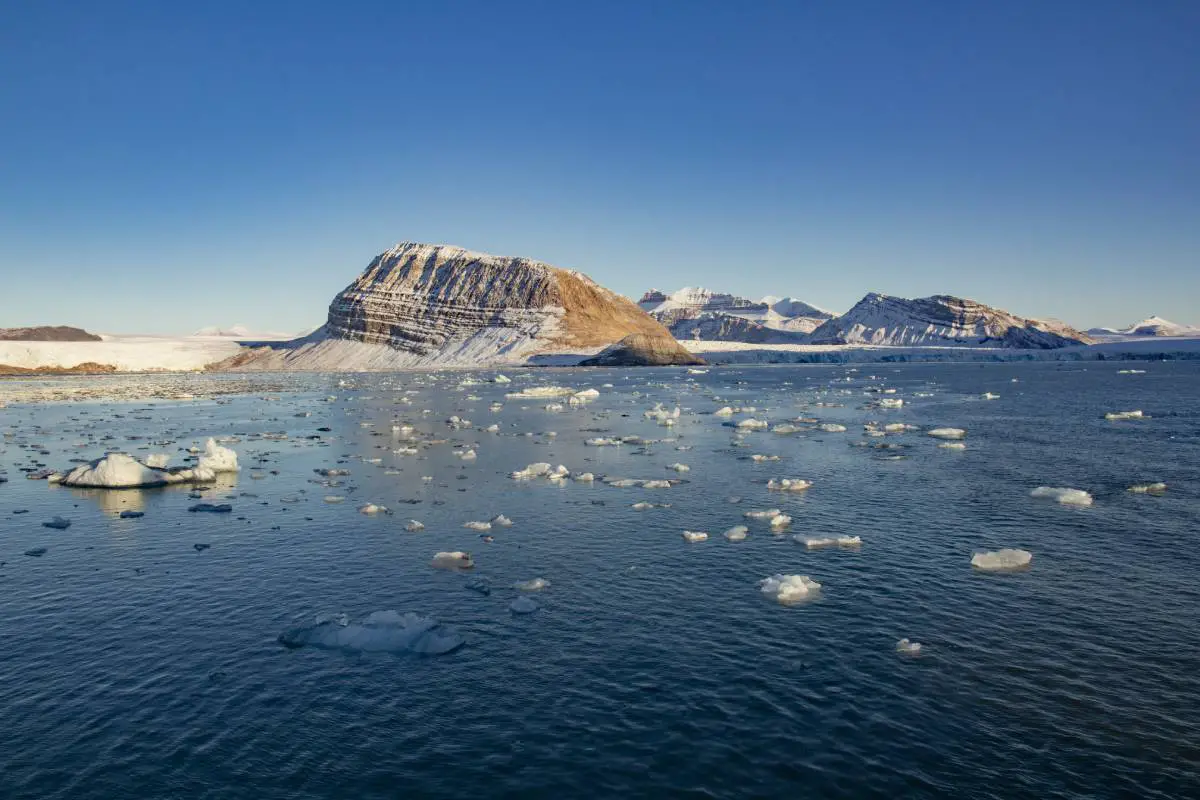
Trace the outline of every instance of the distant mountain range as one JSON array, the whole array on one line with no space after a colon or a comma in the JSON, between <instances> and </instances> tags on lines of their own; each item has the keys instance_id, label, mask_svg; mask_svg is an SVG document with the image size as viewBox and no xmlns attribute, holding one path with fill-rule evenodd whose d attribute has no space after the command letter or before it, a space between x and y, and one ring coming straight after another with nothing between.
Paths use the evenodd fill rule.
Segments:
<instances>
[{"instance_id":1,"label":"distant mountain range","mask_svg":"<svg viewBox=\"0 0 1200 800\"><path fill-rule=\"evenodd\" d=\"M1152 316L1141 321L1122 329L1103 328L1104 327L1088 329L1088 335L1099 338L1128 337L1191 337L1200 336L1200 327L1183 325L1169 321L1157 316Z\"/></svg>"},{"instance_id":2,"label":"distant mountain range","mask_svg":"<svg viewBox=\"0 0 1200 800\"><path fill-rule=\"evenodd\" d=\"M761 343L801 343L804 335L812 331L835 315L830 312L794 298L764 297L757 301L696 287L685 287L668 295L654 288L646 292L638 303L640 307L668 328L678 340L696 339Z\"/></svg>"}]
</instances>

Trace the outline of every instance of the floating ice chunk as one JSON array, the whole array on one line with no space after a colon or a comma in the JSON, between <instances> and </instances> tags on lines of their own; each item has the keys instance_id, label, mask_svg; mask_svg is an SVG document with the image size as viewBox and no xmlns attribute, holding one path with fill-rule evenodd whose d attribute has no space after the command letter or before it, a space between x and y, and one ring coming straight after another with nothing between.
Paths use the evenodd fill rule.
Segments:
<instances>
[{"instance_id":1,"label":"floating ice chunk","mask_svg":"<svg viewBox=\"0 0 1200 800\"><path fill-rule=\"evenodd\" d=\"M502 374L498 374L493 378L493 382L497 384L506 384L511 383L511 379L506 376Z\"/></svg>"},{"instance_id":2,"label":"floating ice chunk","mask_svg":"<svg viewBox=\"0 0 1200 800\"><path fill-rule=\"evenodd\" d=\"M332 495L328 495L323 498L323 502L330 504L337 504L342 503L346 498L342 496Z\"/></svg>"},{"instance_id":3,"label":"floating ice chunk","mask_svg":"<svg viewBox=\"0 0 1200 800\"><path fill-rule=\"evenodd\" d=\"M52 520L42 523L43 527L54 529L63 530L69 528L71 524L70 520L56 515Z\"/></svg>"},{"instance_id":4,"label":"floating ice chunk","mask_svg":"<svg viewBox=\"0 0 1200 800\"><path fill-rule=\"evenodd\" d=\"M328 469L315 469L314 472L325 477L329 477L348 476L351 472L347 469L332 468Z\"/></svg>"},{"instance_id":5,"label":"floating ice chunk","mask_svg":"<svg viewBox=\"0 0 1200 800\"><path fill-rule=\"evenodd\" d=\"M208 469L215 473L227 473L239 471L237 453L233 450L220 445L211 437L207 440L204 453L199 457L198 464L199 469Z\"/></svg>"},{"instance_id":6,"label":"floating ice chunk","mask_svg":"<svg viewBox=\"0 0 1200 800\"><path fill-rule=\"evenodd\" d=\"M762 519L769 520L783 513L778 509L769 509L767 510L757 510L745 512L743 516L748 519Z\"/></svg>"},{"instance_id":7,"label":"floating ice chunk","mask_svg":"<svg viewBox=\"0 0 1200 800\"><path fill-rule=\"evenodd\" d=\"M771 455L755 454L751 456L752 461L759 463L778 461L780 460L780 455Z\"/></svg>"},{"instance_id":8,"label":"floating ice chunk","mask_svg":"<svg viewBox=\"0 0 1200 800\"><path fill-rule=\"evenodd\" d=\"M597 447L610 446L618 446L623 444L623 440L616 438L596 437L585 440L585 445Z\"/></svg>"},{"instance_id":9,"label":"floating ice chunk","mask_svg":"<svg viewBox=\"0 0 1200 800\"><path fill-rule=\"evenodd\" d=\"M1118 370L1118 374L1145 374L1146 370L1130 369L1121 369L1123 370Z\"/></svg>"},{"instance_id":10,"label":"floating ice chunk","mask_svg":"<svg viewBox=\"0 0 1200 800\"><path fill-rule=\"evenodd\" d=\"M550 473L552 468L551 464L544 462L533 463L529 465L524 469L511 473L512 479L530 479L544 476Z\"/></svg>"},{"instance_id":11,"label":"floating ice chunk","mask_svg":"<svg viewBox=\"0 0 1200 800\"><path fill-rule=\"evenodd\" d=\"M666 468L677 472L687 472L691 469L688 465L680 463L673 463Z\"/></svg>"},{"instance_id":12,"label":"floating ice chunk","mask_svg":"<svg viewBox=\"0 0 1200 800\"><path fill-rule=\"evenodd\" d=\"M1140 419L1144 418L1144 413L1140 410L1109 412L1104 415L1106 420L1114 421Z\"/></svg>"},{"instance_id":13,"label":"floating ice chunk","mask_svg":"<svg viewBox=\"0 0 1200 800\"><path fill-rule=\"evenodd\" d=\"M306 646L355 652L408 652L425 655L440 655L451 652L464 644L464 638L450 627L442 625L432 618L410 613L400 614L394 611L377 611L356 622L350 622L345 615L318 618L315 623L287 630L280 635L278 641L290 649Z\"/></svg>"},{"instance_id":14,"label":"floating ice chunk","mask_svg":"<svg viewBox=\"0 0 1200 800\"><path fill-rule=\"evenodd\" d=\"M999 399L1000 395L989 392L985 392L981 397L985 400L994 400Z\"/></svg>"},{"instance_id":15,"label":"floating ice chunk","mask_svg":"<svg viewBox=\"0 0 1200 800\"><path fill-rule=\"evenodd\" d=\"M421 522L412 518L405 526L405 530L411 532L418 532L425 529L425 525Z\"/></svg>"},{"instance_id":16,"label":"floating ice chunk","mask_svg":"<svg viewBox=\"0 0 1200 800\"><path fill-rule=\"evenodd\" d=\"M748 528L742 524L737 526L734 526L725 531L723 535L728 541L735 542L739 542L745 540L748 535Z\"/></svg>"},{"instance_id":17,"label":"floating ice chunk","mask_svg":"<svg viewBox=\"0 0 1200 800\"><path fill-rule=\"evenodd\" d=\"M540 399L570 396L576 391L568 387L556 386L537 386L504 395L509 399Z\"/></svg>"},{"instance_id":18,"label":"floating ice chunk","mask_svg":"<svg viewBox=\"0 0 1200 800\"><path fill-rule=\"evenodd\" d=\"M576 405L590 402L600 396L599 391L590 388L572 394L569 399L569 404Z\"/></svg>"},{"instance_id":19,"label":"floating ice chunk","mask_svg":"<svg viewBox=\"0 0 1200 800\"><path fill-rule=\"evenodd\" d=\"M878 406L881 408L895 409L900 408L905 404L902 398L881 398L878 402Z\"/></svg>"},{"instance_id":20,"label":"floating ice chunk","mask_svg":"<svg viewBox=\"0 0 1200 800\"><path fill-rule=\"evenodd\" d=\"M860 547L862 543L861 537L856 535L855 536L820 538L805 538L798 535L793 538L799 543L804 543L808 549L817 549L831 547L842 547L851 548Z\"/></svg>"},{"instance_id":21,"label":"floating ice chunk","mask_svg":"<svg viewBox=\"0 0 1200 800\"><path fill-rule=\"evenodd\" d=\"M1061 504L1079 506L1089 506L1093 504L1093 497L1086 491L1071 488L1042 486L1031 491L1031 497L1051 499Z\"/></svg>"},{"instance_id":22,"label":"floating ice chunk","mask_svg":"<svg viewBox=\"0 0 1200 800\"><path fill-rule=\"evenodd\" d=\"M962 442L949 441L951 442L944 442L936 446L940 449L957 450L966 450L966 444Z\"/></svg>"},{"instance_id":23,"label":"floating ice chunk","mask_svg":"<svg viewBox=\"0 0 1200 800\"><path fill-rule=\"evenodd\" d=\"M803 429L795 425L785 423L781 423L772 428L772 433L779 435L788 435L800 432Z\"/></svg>"},{"instance_id":24,"label":"floating ice chunk","mask_svg":"<svg viewBox=\"0 0 1200 800\"><path fill-rule=\"evenodd\" d=\"M518 597L511 602L509 607L512 612L518 614L530 614L536 612L540 607L536 601L525 595Z\"/></svg>"},{"instance_id":25,"label":"floating ice chunk","mask_svg":"<svg viewBox=\"0 0 1200 800\"><path fill-rule=\"evenodd\" d=\"M831 433L836 433L845 432L847 429L845 425L833 423L826 423L819 425L819 429L824 432Z\"/></svg>"},{"instance_id":26,"label":"floating ice chunk","mask_svg":"<svg viewBox=\"0 0 1200 800\"><path fill-rule=\"evenodd\" d=\"M559 403L552 403L544 406L544 410L550 412L560 412L564 410L564 406Z\"/></svg>"},{"instance_id":27,"label":"floating ice chunk","mask_svg":"<svg viewBox=\"0 0 1200 800\"><path fill-rule=\"evenodd\" d=\"M367 515L381 514L391 514L390 510L385 506L372 503L367 503L358 509L359 513Z\"/></svg>"},{"instance_id":28,"label":"floating ice chunk","mask_svg":"<svg viewBox=\"0 0 1200 800\"><path fill-rule=\"evenodd\" d=\"M779 530L790 525L792 521L791 517L785 514L778 514L770 519L770 526L772 529Z\"/></svg>"},{"instance_id":29,"label":"floating ice chunk","mask_svg":"<svg viewBox=\"0 0 1200 800\"><path fill-rule=\"evenodd\" d=\"M735 412L730 406L726 406L714 412L714 415L720 417L731 417Z\"/></svg>"},{"instance_id":30,"label":"floating ice chunk","mask_svg":"<svg viewBox=\"0 0 1200 800\"><path fill-rule=\"evenodd\" d=\"M76 467L60 480L65 486L96 488L129 488L162 486L171 482L169 473L149 467L124 453L112 453L102 458Z\"/></svg>"},{"instance_id":31,"label":"floating ice chunk","mask_svg":"<svg viewBox=\"0 0 1200 800\"><path fill-rule=\"evenodd\" d=\"M200 513L231 513L233 509L230 504L220 504L201 503L190 506L188 509L189 512Z\"/></svg>"},{"instance_id":32,"label":"floating ice chunk","mask_svg":"<svg viewBox=\"0 0 1200 800\"><path fill-rule=\"evenodd\" d=\"M811 599L820 591L821 585L807 576L777 574L759 581L759 587L763 593L773 598L782 604L787 605Z\"/></svg>"},{"instance_id":33,"label":"floating ice chunk","mask_svg":"<svg viewBox=\"0 0 1200 800\"><path fill-rule=\"evenodd\" d=\"M492 433L498 433L500 429L500 425L494 423L485 428L485 432Z\"/></svg>"},{"instance_id":34,"label":"floating ice chunk","mask_svg":"<svg viewBox=\"0 0 1200 800\"><path fill-rule=\"evenodd\" d=\"M708 539L708 533L704 532L690 531L686 530L682 532L682 538L689 543L695 543L705 541Z\"/></svg>"},{"instance_id":35,"label":"floating ice chunk","mask_svg":"<svg viewBox=\"0 0 1200 800\"><path fill-rule=\"evenodd\" d=\"M959 440L965 438L967 432L963 429L950 427L941 427L928 430L926 435L936 438L948 440Z\"/></svg>"},{"instance_id":36,"label":"floating ice chunk","mask_svg":"<svg viewBox=\"0 0 1200 800\"><path fill-rule=\"evenodd\" d=\"M778 480L774 479L769 480L768 485L769 490L793 492L800 492L805 491L812 486L812 482L804 479L793 479L783 478Z\"/></svg>"},{"instance_id":37,"label":"floating ice chunk","mask_svg":"<svg viewBox=\"0 0 1200 800\"><path fill-rule=\"evenodd\" d=\"M1129 487L1128 491L1141 494L1160 495L1164 494L1168 488L1166 483L1159 482L1144 484L1136 484Z\"/></svg>"},{"instance_id":38,"label":"floating ice chunk","mask_svg":"<svg viewBox=\"0 0 1200 800\"><path fill-rule=\"evenodd\" d=\"M646 480L640 482L641 487L646 489L669 488L673 485L670 480Z\"/></svg>"},{"instance_id":39,"label":"floating ice chunk","mask_svg":"<svg viewBox=\"0 0 1200 800\"><path fill-rule=\"evenodd\" d=\"M491 519L491 524L502 527L511 527L513 524L512 520L507 517L503 514L500 514Z\"/></svg>"},{"instance_id":40,"label":"floating ice chunk","mask_svg":"<svg viewBox=\"0 0 1200 800\"><path fill-rule=\"evenodd\" d=\"M908 638L902 638L897 643L896 648L897 652L908 655L918 655L923 647L920 643L910 641Z\"/></svg>"},{"instance_id":41,"label":"floating ice chunk","mask_svg":"<svg viewBox=\"0 0 1200 800\"><path fill-rule=\"evenodd\" d=\"M435 553L431 566L444 569L468 569L474 567L474 562L470 554L462 551L444 551Z\"/></svg>"},{"instance_id":42,"label":"floating ice chunk","mask_svg":"<svg viewBox=\"0 0 1200 800\"><path fill-rule=\"evenodd\" d=\"M996 551L977 553L972 556L971 563L974 568L983 571L1010 571L1023 569L1029 566L1032 559L1032 553L1022 549L1006 549Z\"/></svg>"},{"instance_id":43,"label":"floating ice chunk","mask_svg":"<svg viewBox=\"0 0 1200 800\"><path fill-rule=\"evenodd\" d=\"M686 370L688 374L697 375L707 374L709 370L703 369L690 368Z\"/></svg>"},{"instance_id":44,"label":"floating ice chunk","mask_svg":"<svg viewBox=\"0 0 1200 800\"><path fill-rule=\"evenodd\" d=\"M462 460L474 460L478 457L476 453L473 449L468 449L470 450L456 452L456 455Z\"/></svg>"},{"instance_id":45,"label":"floating ice chunk","mask_svg":"<svg viewBox=\"0 0 1200 800\"><path fill-rule=\"evenodd\" d=\"M758 420L753 418L747 418L747 419L739 421L736 426L739 430L763 430L768 428L769 424L765 421Z\"/></svg>"},{"instance_id":46,"label":"floating ice chunk","mask_svg":"<svg viewBox=\"0 0 1200 800\"><path fill-rule=\"evenodd\" d=\"M606 478L604 482L608 485L615 488L629 488L641 485L641 481L631 479L611 478L613 479Z\"/></svg>"},{"instance_id":47,"label":"floating ice chunk","mask_svg":"<svg viewBox=\"0 0 1200 800\"><path fill-rule=\"evenodd\" d=\"M528 592L538 592L547 588L551 585L549 581L541 577L538 577L527 581L519 582L514 584L513 588L519 591Z\"/></svg>"},{"instance_id":48,"label":"floating ice chunk","mask_svg":"<svg viewBox=\"0 0 1200 800\"><path fill-rule=\"evenodd\" d=\"M493 525L489 522L479 521L469 521L463 525L464 528L479 531L486 531L491 529Z\"/></svg>"},{"instance_id":49,"label":"floating ice chunk","mask_svg":"<svg viewBox=\"0 0 1200 800\"><path fill-rule=\"evenodd\" d=\"M651 503L643 501L634 504L630 507L634 510L639 511L643 511L652 509L656 507L656 504Z\"/></svg>"},{"instance_id":50,"label":"floating ice chunk","mask_svg":"<svg viewBox=\"0 0 1200 800\"><path fill-rule=\"evenodd\" d=\"M148 454L143 461L148 467L160 469L166 467L170 461L171 455L163 453Z\"/></svg>"},{"instance_id":51,"label":"floating ice chunk","mask_svg":"<svg viewBox=\"0 0 1200 800\"><path fill-rule=\"evenodd\" d=\"M572 478L575 482L584 483L591 483L595 481L595 477L593 473L589 472L584 472L573 475Z\"/></svg>"}]
</instances>

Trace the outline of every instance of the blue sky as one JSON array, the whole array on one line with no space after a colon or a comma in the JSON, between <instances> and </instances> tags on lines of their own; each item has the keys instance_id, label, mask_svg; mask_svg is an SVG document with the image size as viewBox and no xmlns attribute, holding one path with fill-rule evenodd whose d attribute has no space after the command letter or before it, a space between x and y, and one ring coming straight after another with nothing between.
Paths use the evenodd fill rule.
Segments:
<instances>
[{"instance_id":1,"label":"blue sky","mask_svg":"<svg viewBox=\"0 0 1200 800\"><path fill-rule=\"evenodd\" d=\"M623 294L698 284L751 296L786 294L841 311L871 290L900 295L961 294L1029 316L1053 316L1081 326L1128 323L1152 314L1200 324L1200 2L1079 0L1075 2L444 2L112 3L9 3L0 17L0 326L62 322L107 332L186 332L210 323L289 331L320 324L329 300L378 253L400 240L444 242L575 267Z\"/></svg>"}]
</instances>

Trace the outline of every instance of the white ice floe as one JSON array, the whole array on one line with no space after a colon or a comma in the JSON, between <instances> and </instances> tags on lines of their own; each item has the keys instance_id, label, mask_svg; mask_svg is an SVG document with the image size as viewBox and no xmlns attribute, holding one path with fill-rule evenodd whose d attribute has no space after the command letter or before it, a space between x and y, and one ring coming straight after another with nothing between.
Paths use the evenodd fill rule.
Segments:
<instances>
[{"instance_id":1,"label":"white ice floe","mask_svg":"<svg viewBox=\"0 0 1200 800\"><path fill-rule=\"evenodd\" d=\"M1028 551L1021 549L1006 549L996 551L977 553L971 558L971 565L975 568L982 571L1010 571L1022 569L1028 567L1032 559L1032 554Z\"/></svg>"},{"instance_id":2,"label":"white ice floe","mask_svg":"<svg viewBox=\"0 0 1200 800\"><path fill-rule=\"evenodd\" d=\"M168 470L149 467L126 453L111 453L104 457L76 467L64 476L59 477L58 482L67 486L86 488L102 488L115 489L156 487L172 484L210 482L217 477L211 469L198 467L191 469Z\"/></svg>"},{"instance_id":3,"label":"white ice floe","mask_svg":"<svg viewBox=\"0 0 1200 800\"><path fill-rule=\"evenodd\" d=\"M623 440L619 438L597 437L586 439L585 441L585 445L594 447L615 446L619 446L623 444Z\"/></svg>"},{"instance_id":4,"label":"white ice floe","mask_svg":"<svg viewBox=\"0 0 1200 800\"><path fill-rule=\"evenodd\" d=\"M936 438L948 440L959 440L965 438L967 432L963 429L950 427L941 427L928 430L926 435Z\"/></svg>"},{"instance_id":5,"label":"white ice floe","mask_svg":"<svg viewBox=\"0 0 1200 800\"><path fill-rule=\"evenodd\" d=\"M462 451L456 451L454 454L463 460L475 460L477 457L477 453L472 449Z\"/></svg>"},{"instance_id":6,"label":"white ice floe","mask_svg":"<svg viewBox=\"0 0 1200 800\"><path fill-rule=\"evenodd\" d=\"M555 386L537 386L504 395L509 399L540 399L562 397L568 396L574 394L575 390L569 387Z\"/></svg>"},{"instance_id":7,"label":"white ice floe","mask_svg":"<svg viewBox=\"0 0 1200 800\"><path fill-rule=\"evenodd\" d=\"M1070 488L1041 486L1031 491L1031 496L1037 498L1051 499L1061 504L1079 506L1089 506L1093 504L1093 497L1087 491Z\"/></svg>"},{"instance_id":8,"label":"white ice floe","mask_svg":"<svg viewBox=\"0 0 1200 800\"><path fill-rule=\"evenodd\" d=\"M1000 395L989 392L985 392L981 397L985 400L994 400L999 399Z\"/></svg>"},{"instance_id":9,"label":"white ice floe","mask_svg":"<svg viewBox=\"0 0 1200 800\"><path fill-rule=\"evenodd\" d=\"M538 577L527 581L519 582L514 584L513 588L519 591L528 592L538 592L548 588L551 584L546 578Z\"/></svg>"},{"instance_id":10,"label":"white ice floe","mask_svg":"<svg viewBox=\"0 0 1200 800\"><path fill-rule=\"evenodd\" d=\"M781 456L775 455L753 454L750 459L756 463L761 463L779 461Z\"/></svg>"},{"instance_id":11,"label":"white ice floe","mask_svg":"<svg viewBox=\"0 0 1200 800\"><path fill-rule=\"evenodd\" d=\"M463 525L464 528L477 531L486 531L491 529L493 525L489 522L479 521L469 521Z\"/></svg>"},{"instance_id":12,"label":"white ice floe","mask_svg":"<svg viewBox=\"0 0 1200 800\"><path fill-rule=\"evenodd\" d=\"M769 423L765 421L759 420L752 418L747 418L747 419L739 421L736 426L739 430L764 430L769 427Z\"/></svg>"},{"instance_id":13,"label":"white ice floe","mask_svg":"<svg viewBox=\"0 0 1200 800\"><path fill-rule=\"evenodd\" d=\"M498 433L500 429L499 425L494 423L488 426L483 430L488 433Z\"/></svg>"},{"instance_id":14,"label":"white ice floe","mask_svg":"<svg viewBox=\"0 0 1200 800\"><path fill-rule=\"evenodd\" d=\"M800 492L805 491L812 486L812 482L804 479L793 479L783 478L778 480L774 479L769 480L768 485L769 490L792 492Z\"/></svg>"},{"instance_id":15,"label":"white ice floe","mask_svg":"<svg viewBox=\"0 0 1200 800\"><path fill-rule=\"evenodd\" d=\"M574 405L584 404L594 400L600 396L599 390L589 388L572 394L569 398L569 404Z\"/></svg>"},{"instance_id":16,"label":"white ice floe","mask_svg":"<svg viewBox=\"0 0 1200 800\"><path fill-rule=\"evenodd\" d=\"M1139 419L1144 418L1144 413L1140 410L1109 412L1105 414L1105 420L1115 421Z\"/></svg>"},{"instance_id":17,"label":"white ice floe","mask_svg":"<svg viewBox=\"0 0 1200 800\"><path fill-rule=\"evenodd\" d=\"M671 488L672 484L671 480L659 480L645 480L640 482L640 487L648 489Z\"/></svg>"},{"instance_id":18,"label":"white ice floe","mask_svg":"<svg viewBox=\"0 0 1200 800\"><path fill-rule=\"evenodd\" d=\"M738 525L730 528L723 533L724 537L731 542L739 542L745 540L748 535L748 528L743 525Z\"/></svg>"},{"instance_id":19,"label":"white ice floe","mask_svg":"<svg viewBox=\"0 0 1200 800\"><path fill-rule=\"evenodd\" d=\"M770 526L772 529L779 530L789 526L793 520L789 515L783 514L778 514L770 519Z\"/></svg>"},{"instance_id":20,"label":"white ice floe","mask_svg":"<svg viewBox=\"0 0 1200 800\"><path fill-rule=\"evenodd\" d=\"M920 643L911 641L907 638L902 638L897 642L896 649L899 653L910 655L918 655L923 647Z\"/></svg>"},{"instance_id":21,"label":"white ice floe","mask_svg":"<svg viewBox=\"0 0 1200 800\"><path fill-rule=\"evenodd\" d=\"M573 475L572 478L575 482L584 483L590 483L594 482L595 478L594 474L590 472L584 472Z\"/></svg>"},{"instance_id":22,"label":"white ice floe","mask_svg":"<svg viewBox=\"0 0 1200 800\"><path fill-rule=\"evenodd\" d=\"M530 614L536 612L539 608L538 603L526 594L518 597L511 602L509 607L511 612L518 614Z\"/></svg>"},{"instance_id":23,"label":"white ice floe","mask_svg":"<svg viewBox=\"0 0 1200 800\"><path fill-rule=\"evenodd\" d=\"M708 539L708 533L704 532L690 531L686 530L682 532L682 538L689 543L695 543L705 541Z\"/></svg>"},{"instance_id":24,"label":"white ice floe","mask_svg":"<svg viewBox=\"0 0 1200 800\"><path fill-rule=\"evenodd\" d=\"M512 520L503 514L500 514L493 517L490 524L501 527L511 527L513 524Z\"/></svg>"},{"instance_id":25,"label":"white ice floe","mask_svg":"<svg viewBox=\"0 0 1200 800\"><path fill-rule=\"evenodd\" d=\"M832 547L842 547L851 548L860 547L862 543L861 537L856 535L854 536L819 538L806 538L798 535L792 538L799 543L803 543L808 549L818 549Z\"/></svg>"},{"instance_id":26,"label":"white ice floe","mask_svg":"<svg viewBox=\"0 0 1200 800\"><path fill-rule=\"evenodd\" d=\"M233 450L220 445L211 437L207 439L204 453L198 459L198 469L208 469L215 473L229 473L239 471L237 453Z\"/></svg>"},{"instance_id":27,"label":"white ice floe","mask_svg":"<svg viewBox=\"0 0 1200 800\"><path fill-rule=\"evenodd\" d=\"M390 510L385 506L372 503L368 503L358 508L359 513L367 515L384 514L389 514Z\"/></svg>"},{"instance_id":28,"label":"white ice floe","mask_svg":"<svg viewBox=\"0 0 1200 800\"><path fill-rule=\"evenodd\" d=\"M1166 492L1167 488L1167 484L1163 482L1153 482L1155 483L1137 484L1128 487L1128 491L1134 493L1156 495L1160 495Z\"/></svg>"},{"instance_id":29,"label":"white ice floe","mask_svg":"<svg viewBox=\"0 0 1200 800\"><path fill-rule=\"evenodd\" d=\"M681 463L673 463L666 468L680 473L687 472L691 469L688 465Z\"/></svg>"},{"instance_id":30,"label":"white ice floe","mask_svg":"<svg viewBox=\"0 0 1200 800\"><path fill-rule=\"evenodd\" d=\"M412 518L405 526L405 530L411 532L418 532L425 529L425 525L421 522Z\"/></svg>"},{"instance_id":31,"label":"white ice floe","mask_svg":"<svg viewBox=\"0 0 1200 800\"><path fill-rule=\"evenodd\" d=\"M833 423L825 423L818 426L822 432L833 433L845 432L847 429L845 425Z\"/></svg>"},{"instance_id":32,"label":"white ice floe","mask_svg":"<svg viewBox=\"0 0 1200 800\"><path fill-rule=\"evenodd\" d=\"M721 417L731 417L735 412L730 406L726 406L712 413L716 416Z\"/></svg>"},{"instance_id":33,"label":"white ice floe","mask_svg":"<svg viewBox=\"0 0 1200 800\"><path fill-rule=\"evenodd\" d=\"M511 379L506 376L502 374L497 374L492 380L493 383L500 384L506 384L511 383Z\"/></svg>"},{"instance_id":34,"label":"white ice floe","mask_svg":"<svg viewBox=\"0 0 1200 800\"><path fill-rule=\"evenodd\" d=\"M527 466L526 468L511 473L511 477L518 480L529 479L546 476L551 472L552 468L551 464L544 462L538 462Z\"/></svg>"},{"instance_id":35,"label":"white ice floe","mask_svg":"<svg viewBox=\"0 0 1200 800\"><path fill-rule=\"evenodd\" d=\"M743 516L748 519L752 519L769 520L783 513L778 509L768 509L766 510L755 510L745 512Z\"/></svg>"},{"instance_id":36,"label":"white ice floe","mask_svg":"<svg viewBox=\"0 0 1200 800\"><path fill-rule=\"evenodd\" d=\"M344 496L331 495L327 495L323 497L323 502L330 504L338 504L344 502L345 498Z\"/></svg>"},{"instance_id":37,"label":"white ice floe","mask_svg":"<svg viewBox=\"0 0 1200 800\"><path fill-rule=\"evenodd\" d=\"M287 630L279 638L280 643L293 648L308 646L357 652L408 652L426 655L439 655L451 652L464 644L464 638L450 627L442 625L434 619L411 613L400 614L394 611L376 611L358 621L352 622L344 615L336 615L317 619L315 623Z\"/></svg>"},{"instance_id":38,"label":"white ice floe","mask_svg":"<svg viewBox=\"0 0 1200 800\"><path fill-rule=\"evenodd\" d=\"M785 605L792 604L813 598L821 590L821 584L803 575L791 575L777 574L759 581L760 591Z\"/></svg>"},{"instance_id":39,"label":"white ice floe","mask_svg":"<svg viewBox=\"0 0 1200 800\"><path fill-rule=\"evenodd\" d=\"M449 569L468 569L474 567L474 562L470 554L462 551L443 551L435 553L431 565L436 568Z\"/></svg>"},{"instance_id":40,"label":"white ice floe","mask_svg":"<svg viewBox=\"0 0 1200 800\"><path fill-rule=\"evenodd\" d=\"M877 403L880 408L884 408L895 409L900 408L905 404L902 398L881 398Z\"/></svg>"},{"instance_id":41,"label":"white ice floe","mask_svg":"<svg viewBox=\"0 0 1200 800\"><path fill-rule=\"evenodd\" d=\"M957 450L965 450L967 446L964 442L950 441L948 442L944 442L936 446L940 449Z\"/></svg>"}]
</instances>

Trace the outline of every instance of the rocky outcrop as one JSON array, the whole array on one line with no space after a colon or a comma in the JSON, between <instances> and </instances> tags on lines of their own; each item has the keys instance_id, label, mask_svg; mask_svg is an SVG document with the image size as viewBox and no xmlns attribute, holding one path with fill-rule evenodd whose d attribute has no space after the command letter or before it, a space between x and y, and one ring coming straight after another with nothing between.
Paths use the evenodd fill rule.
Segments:
<instances>
[{"instance_id":1,"label":"rocky outcrop","mask_svg":"<svg viewBox=\"0 0 1200 800\"><path fill-rule=\"evenodd\" d=\"M668 328L678 341L696 340L707 341L731 341L770 344L800 343L804 341L803 333L795 333L769 328L759 322L730 314L718 312L704 312L696 316L686 316L676 320Z\"/></svg>"},{"instance_id":2,"label":"rocky outcrop","mask_svg":"<svg viewBox=\"0 0 1200 800\"><path fill-rule=\"evenodd\" d=\"M829 320L811 333L808 341L813 344L858 344L900 346L957 346L1049 349L1093 342L1088 336L1062 323L1025 319L971 300L942 295L912 300L870 293L844 315Z\"/></svg>"},{"instance_id":3,"label":"rocky outcrop","mask_svg":"<svg viewBox=\"0 0 1200 800\"><path fill-rule=\"evenodd\" d=\"M65 326L39 326L35 327L9 328L0 328L0 340L9 341L50 341L71 342L102 341L102 337L88 332L80 328Z\"/></svg>"},{"instance_id":4,"label":"rocky outcrop","mask_svg":"<svg viewBox=\"0 0 1200 800\"><path fill-rule=\"evenodd\" d=\"M674 343L668 331L629 300L606 289L583 274L529 259L488 255L456 247L405 242L376 257L361 275L332 300L325 325L309 337L250 351L213 368L335 370L377 369L518 363L549 354L577 354L581 359L633 333Z\"/></svg>"},{"instance_id":5,"label":"rocky outcrop","mask_svg":"<svg viewBox=\"0 0 1200 800\"><path fill-rule=\"evenodd\" d=\"M666 366L705 365L705 361L689 352L671 338L641 334L631 334L594 357L581 362L580 366Z\"/></svg>"}]
</instances>

